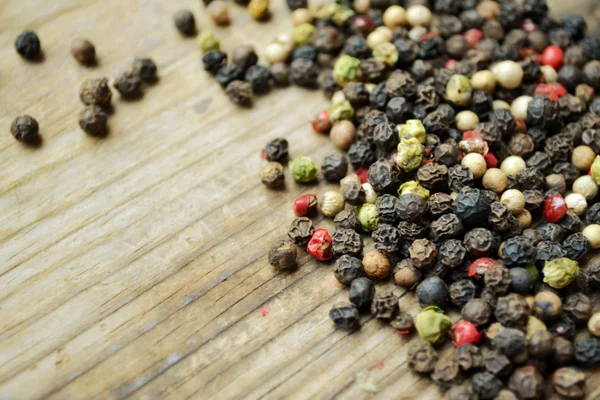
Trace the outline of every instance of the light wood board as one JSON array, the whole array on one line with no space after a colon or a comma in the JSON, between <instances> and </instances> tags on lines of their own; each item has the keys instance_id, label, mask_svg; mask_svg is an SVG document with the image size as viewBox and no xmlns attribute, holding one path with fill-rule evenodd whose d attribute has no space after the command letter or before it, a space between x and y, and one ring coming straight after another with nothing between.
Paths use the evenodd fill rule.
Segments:
<instances>
[{"instance_id":1,"label":"light wood board","mask_svg":"<svg viewBox=\"0 0 600 400\"><path fill-rule=\"evenodd\" d=\"M261 48L279 32L292 28L284 2L275 1L273 19L265 24L252 21L243 8L231 3L232 26L218 29L209 22L199 1L131 0L0 0L0 235L0 399L118 399L130 396L138 399L329 398L437 398L440 394L428 379L411 374L405 365L408 339L366 315L359 332L351 334L335 329L327 315L332 303L347 299L347 291L333 278L331 265L321 265L301 253L299 270L289 274L277 273L266 262L266 252L274 241L283 237L293 216L290 202L301 193L323 192L328 186L298 186L288 176L285 191L269 191L259 182L260 149L275 136L288 138L292 156L309 155L319 161L334 150L325 136L314 135L307 121L328 103L319 93L295 88L276 91L257 100L253 110L241 110L231 105L216 82L203 71L195 40L182 38L173 27L172 14L183 6L195 11L201 29L213 29L227 51L244 42ZM88 137L77 126L79 84L87 77L115 77L140 56L152 57L159 65L160 83L146 89L143 100L128 102L114 96L109 135L105 140ZM34 150L17 143L7 131L13 118L26 112L39 120L44 145ZM38 32L46 58L40 63L25 63L14 51L14 38L25 28ZM80 67L69 54L69 44L77 36L94 41L101 63L95 68ZM412 295L404 296L404 308L414 314L419 309ZM320 226L331 228L331 221L319 221Z\"/></svg>"}]
</instances>

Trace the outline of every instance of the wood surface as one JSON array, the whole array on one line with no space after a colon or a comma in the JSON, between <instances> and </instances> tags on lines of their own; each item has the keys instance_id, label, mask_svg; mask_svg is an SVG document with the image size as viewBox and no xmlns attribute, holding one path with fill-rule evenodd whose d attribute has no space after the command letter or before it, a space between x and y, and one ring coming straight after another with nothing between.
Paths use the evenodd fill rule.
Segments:
<instances>
[{"instance_id":1,"label":"wood surface","mask_svg":"<svg viewBox=\"0 0 600 400\"><path fill-rule=\"evenodd\" d=\"M278 33L291 28L288 11L281 1L273 2L273 18L267 23L253 22L242 7L231 4L232 26L218 29L210 23L198 1L132 0L0 0L0 165L0 399L118 399L129 397L142 399L327 398L439 398L439 392L428 379L412 374L405 365L408 340L378 321L364 315L359 332L351 334L335 329L327 315L332 304L347 299L347 292L333 277L331 264L321 265L302 252L298 271L278 274L266 262L266 252L274 241L283 237L293 216L290 202L301 193L323 192L328 186L299 186L288 175L285 191L268 190L259 182L260 149L274 137L287 137L292 156L309 155L318 161L334 150L326 137L313 134L307 121L328 103L319 93L293 88L276 91L257 100L253 109L243 111L231 105L215 81L203 71L195 40L182 38L173 27L172 14L183 6L194 10L201 29L213 29L229 52L236 44L253 43L259 49ZM124 101L115 93L108 138L95 140L82 132L77 125L79 84L87 77L115 77L140 56L152 57L159 66L160 82L146 89L141 101ZM13 118L26 112L40 121L43 146L31 149L16 142L7 131ZM29 63L16 56L14 38L25 28L38 32L44 52L44 62ZM96 68L81 68L69 54L70 41L77 36L94 41L100 61ZM419 309L413 297L396 288L395 293L403 296L403 308L413 314ZM567 11L591 11L586 2L574 3ZM332 223L325 219L317 224L331 229Z\"/></svg>"}]
</instances>

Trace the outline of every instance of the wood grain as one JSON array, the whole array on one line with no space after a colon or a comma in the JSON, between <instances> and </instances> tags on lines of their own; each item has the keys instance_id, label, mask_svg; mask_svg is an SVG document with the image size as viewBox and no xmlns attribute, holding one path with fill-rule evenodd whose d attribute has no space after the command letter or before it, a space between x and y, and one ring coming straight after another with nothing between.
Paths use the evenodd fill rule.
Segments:
<instances>
[{"instance_id":1,"label":"wood grain","mask_svg":"<svg viewBox=\"0 0 600 400\"><path fill-rule=\"evenodd\" d=\"M348 295L331 274L331 265L320 265L302 253L298 270L288 274L275 272L266 261L266 251L275 240L284 236L292 216L290 203L298 194L328 189L326 183L316 187L295 185L289 177L285 191L268 191L259 183L260 149L270 138L287 137L293 155L309 155L318 161L333 150L326 137L313 134L307 121L328 103L319 93L293 88L276 91L257 100L253 110L241 110L231 106L214 80L203 71L194 39L182 39L172 25L172 13L184 6L196 11L201 29L214 29L226 50L246 41L260 48L278 33L291 27L288 11L281 1L275 2L271 22L254 23L242 7L231 4L232 26L224 28L213 27L196 0L168 1L1 0L0 7L0 126L6 127L0 141L0 399L52 398L61 399L266 398L439 398L439 392L427 379L411 374L406 367L407 339L365 315L360 332L350 334L335 329L327 317L330 306ZM138 56L152 57L159 65L160 83L147 88L141 101L124 101L115 94L108 138L99 140L86 136L77 126L79 84L87 77L116 76ZM7 131L14 116L28 112L40 122L43 146L35 150L18 144ZM44 51L44 62L28 64L16 55L12 42L25 27L39 33ZM69 54L69 43L77 36L94 41L101 62L93 70L77 65ZM403 297L404 307L414 314L419 309L412 295L390 287ZM331 229L331 221L323 220L318 225Z\"/></svg>"}]
</instances>

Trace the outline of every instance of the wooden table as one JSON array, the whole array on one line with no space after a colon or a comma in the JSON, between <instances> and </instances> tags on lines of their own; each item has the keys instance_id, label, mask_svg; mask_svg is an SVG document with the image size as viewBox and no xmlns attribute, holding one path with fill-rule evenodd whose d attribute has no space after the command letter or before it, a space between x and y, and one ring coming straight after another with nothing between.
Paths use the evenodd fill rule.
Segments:
<instances>
[{"instance_id":1,"label":"wooden table","mask_svg":"<svg viewBox=\"0 0 600 400\"><path fill-rule=\"evenodd\" d=\"M193 39L183 39L173 27L172 14L184 5L201 13L197 0L177 1L1 0L0 11L0 181L0 399L52 398L61 399L173 398L365 398L377 395L381 398L435 398L440 394L428 379L411 374L405 366L408 339L366 315L358 334L336 330L327 315L332 304L347 299L347 291L333 278L331 265L320 265L301 253L299 270L289 274L275 272L266 261L267 248L284 235L292 218L291 201L299 194L327 189L295 185L289 174L285 191L269 191L259 182L260 150L271 138L287 137L293 156L309 155L318 161L334 150L326 137L313 134L307 121L328 103L319 93L294 88L279 90L257 100L252 111L232 107L218 86L202 69L199 52ZM142 100L129 102L114 96L109 138L93 139L78 129L78 85L86 78L118 75L138 56L153 57L160 69L160 83L146 89ZM287 9L277 1L271 23L254 23L242 7L231 4L232 27L214 28L204 14L198 18L202 29L213 29L228 51L239 43L253 43L260 49L279 32L291 28ZM39 120L44 146L33 150L16 142L7 131L13 117L28 113ZM15 54L13 40L26 27L40 34L45 57L42 63L27 63ZM94 41L101 64L92 70L78 65L69 54L70 41L77 36ZM412 295L404 296L404 308L415 314L418 308ZM331 229L330 220L318 224Z\"/></svg>"}]
</instances>

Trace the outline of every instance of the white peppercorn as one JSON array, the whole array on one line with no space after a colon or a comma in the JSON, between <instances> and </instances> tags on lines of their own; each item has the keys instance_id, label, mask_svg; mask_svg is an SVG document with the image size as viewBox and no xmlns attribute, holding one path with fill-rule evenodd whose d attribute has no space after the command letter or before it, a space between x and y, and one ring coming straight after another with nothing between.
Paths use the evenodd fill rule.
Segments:
<instances>
[{"instance_id":1,"label":"white peppercorn","mask_svg":"<svg viewBox=\"0 0 600 400\"><path fill-rule=\"evenodd\" d=\"M313 19L313 17L312 13L309 9L305 8L299 8L293 11L292 10L291 16L292 22L294 26L298 26L305 23L312 23Z\"/></svg>"},{"instance_id":2,"label":"white peppercorn","mask_svg":"<svg viewBox=\"0 0 600 400\"><path fill-rule=\"evenodd\" d=\"M407 18L407 14L406 10L402 7L397 5L392 5L386 9L383 15L383 21L384 25L391 29L400 26L406 26L408 22Z\"/></svg>"},{"instance_id":3,"label":"white peppercorn","mask_svg":"<svg viewBox=\"0 0 600 400\"><path fill-rule=\"evenodd\" d=\"M587 202L584 196L580 194L576 193L571 193L564 198L565 203L567 204L568 210L573 212L578 216L582 215L586 212L587 208Z\"/></svg>"},{"instance_id":4,"label":"white peppercorn","mask_svg":"<svg viewBox=\"0 0 600 400\"><path fill-rule=\"evenodd\" d=\"M343 210L345 206L345 202L344 198L340 192L336 191L326 191L322 197L321 206L321 210L325 216L329 217L333 217Z\"/></svg>"},{"instance_id":5,"label":"white peppercorn","mask_svg":"<svg viewBox=\"0 0 600 400\"><path fill-rule=\"evenodd\" d=\"M521 224L522 224L523 228L527 228L531 226L532 222L532 216L530 212L526 209L523 209L520 213L516 215L516 217Z\"/></svg>"},{"instance_id":6,"label":"white peppercorn","mask_svg":"<svg viewBox=\"0 0 600 400\"><path fill-rule=\"evenodd\" d=\"M431 22L432 18L432 14L429 8L419 4L408 7L406 11L406 15L408 23L412 26L420 26L427 27Z\"/></svg>"},{"instance_id":7,"label":"white peppercorn","mask_svg":"<svg viewBox=\"0 0 600 400\"><path fill-rule=\"evenodd\" d=\"M462 158L461 165L468 168L472 171L474 179L477 179L483 176L486 172L487 166L485 159L482 154L476 153L468 153Z\"/></svg>"},{"instance_id":8,"label":"white peppercorn","mask_svg":"<svg viewBox=\"0 0 600 400\"><path fill-rule=\"evenodd\" d=\"M572 188L573 192L581 195L587 200L592 200L598 195L599 189L594 180L591 176L587 175L583 175L576 179L573 183Z\"/></svg>"},{"instance_id":9,"label":"white peppercorn","mask_svg":"<svg viewBox=\"0 0 600 400\"><path fill-rule=\"evenodd\" d=\"M576 166L580 171L585 172L589 171L596 157L596 154L593 149L588 146L582 145L574 148L572 152L571 160L572 164Z\"/></svg>"},{"instance_id":10,"label":"white peppercorn","mask_svg":"<svg viewBox=\"0 0 600 400\"><path fill-rule=\"evenodd\" d=\"M509 89L516 89L521 85L524 73L521 65L514 61L509 60L505 60L497 63L493 66L491 70L495 77L497 82L502 88Z\"/></svg>"},{"instance_id":11,"label":"white peppercorn","mask_svg":"<svg viewBox=\"0 0 600 400\"><path fill-rule=\"evenodd\" d=\"M526 168L526 164L522 157L518 156L510 156L505 158L501 164L500 169L505 172L508 176L512 178L516 178L518 172Z\"/></svg>"},{"instance_id":12,"label":"white peppercorn","mask_svg":"<svg viewBox=\"0 0 600 400\"><path fill-rule=\"evenodd\" d=\"M362 187L365 192L365 201L366 203L375 204L377 201L378 196L371 184L367 182L366 182L362 184Z\"/></svg>"},{"instance_id":13,"label":"white peppercorn","mask_svg":"<svg viewBox=\"0 0 600 400\"><path fill-rule=\"evenodd\" d=\"M508 178L506 174L500 169L496 168L489 168L485 173L482 180L482 184L485 189L490 190L494 192L499 194L503 192L506 188L508 183Z\"/></svg>"},{"instance_id":14,"label":"white peppercorn","mask_svg":"<svg viewBox=\"0 0 600 400\"><path fill-rule=\"evenodd\" d=\"M496 79L494 75L491 71L487 70L482 70L474 73L471 77L471 83L473 90L480 90L492 93L494 92L496 85Z\"/></svg>"},{"instance_id":15,"label":"white peppercorn","mask_svg":"<svg viewBox=\"0 0 600 400\"><path fill-rule=\"evenodd\" d=\"M381 26L376 29L367 36L367 45L372 49L383 43L387 43L391 42L393 36L391 30L385 26Z\"/></svg>"},{"instance_id":16,"label":"white peppercorn","mask_svg":"<svg viewBox=\"0 0 600 400\"><path fill-rule=\"evenodd\" d=\"M524 95L516 98L512 103L510 107L510 110L513 116L521 119L526 120L527 118L527 111L529 104L533 98L530 96Z\"/></svg>"},{"instance_id":17,"label":"white peppercorn","mask_svg":"<svg viewBox=\"0 0 600 400\"><path fill-rule=\"evenodd\" d=\"M493 110L500 109L506 109L510 110L511 108L511 107L506 101L502 100L494 100L492 104L492 108Z\"/></svg>"},{"instance_id":18,"label":"white peppercorn","mask_svg":"<svg viewBox=\"0 0 600 400\"><path fill-rule=\"evenodd\" d=\"M464 110L457 113L455 117L455 122L457 129L463 132L473 130L480 121L478 115L472 111L468 110Z\"/></svg>"},{"instance_id":19,"label":"white peppercorn","mask_svg":"<svg viewBox=\"0 0 600 400\"><path fill-rule=\"evenodd\" d=\"M341 120L335 122L331 129L330 134L330 138L333 144L336 148L344 150L348 150L354 141L356 136L356 129L354 125L351 121L347 120Z\"/></svg>"},{"instance_id":20,"label":"white peppercorn","mask_svg":"<svg viewBox=\"0 0 600 400\"><path fill-rule=\"evenodd\" d=\"M596 249L600 248L600 225L596 224L590 224L584 228L582 232L583 236L587 239L591 249Z\"/></svg>"},{"instance_id":21,"label":"white peppercorn","mask_svg":"<svg viewBox=\"0 0 600 400\"><path fill-rule=\"evenodd\" d=\"M225 0L213 0L206 8L207 12L211 18L216 24L221 25L225 25L229 23L229 18L228 5Z\"/></svg>"},{"instance_id":22,"label":"white peppercorn","mask_svg":"<svg viewBox=\"0 0 600 400\"><path fill-rule=\"evenodd\" d=\"M501 203L504 203L511 212L515 215L520 214L523 210L525 206L525 198L522 192L516 189L510 189L505 191L502 195L500 199Z\"/></svg>"},{"instance_id":23,"label":"white peppercorn","mask_svg":"<svg viewBox=\"0 0 600 400\"><path fill-rule=\"evenodd\" d=\"M545 65L540 67L541 77L542 82L548 83L552 83L557 81L558 77L558 75L556 71L552 66L548 65Z\"/></svg>"}]
</instances>

